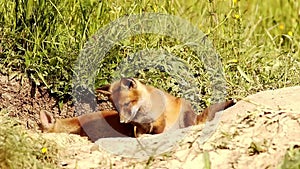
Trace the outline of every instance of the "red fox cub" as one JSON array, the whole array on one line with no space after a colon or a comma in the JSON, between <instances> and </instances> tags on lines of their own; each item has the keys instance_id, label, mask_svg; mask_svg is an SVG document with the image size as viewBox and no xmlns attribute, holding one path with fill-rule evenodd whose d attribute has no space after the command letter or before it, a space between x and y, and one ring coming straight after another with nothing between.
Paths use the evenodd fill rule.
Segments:
<instances>
[{"instance_id":1,"label":"red fox cub","mask_svg":"<svg viewBox=\"0 0 300 169\"><path fill-rule=\"evenodd\" d=\"M113 137L134 137L134 127L132 124L120 123L120 119L117 111L111 110L109 111L101 111L92 113L88 113L77 117L62 119L58 119L54 121L53 117L48 113L44 111L40 111L41 128L43 132L56 133L64 133L77 134L83 136L88 136L91 141L95 141L100 138Z\"/></svg>"},{"instance_id":2,"label":"red fox cub","mask_svg":"<svg viewBox=\"0 0 300 169\"><path fill-rule=\"evenodd\" d=\"M136 126L135 134L139 135L144 133L155 134L161 133L169 130L182 128L202 123L206 121L211 121L214 117L216 112L223 110L235 104L235 101L231 100L225 102L212 105L207 108L199 115L195 114L189 102L182 98L178 98L151 86L145 85L133 78L123 78L119 81L117 81L112 84L109 89L111 99L120 116L120 123L130 123Z\"/></svg>"},{"instance_id":3,"label":"red fox cub","mask_svg":"<svg viewBox=\"0 0 300 169\"><path fill-rule=\"evenodd\" d=\"M212 105L207 108L199 115L195 114L189 102L184 99L173 96L154 87L145 85L133 78L123 78L115 83L102 89L110 91L97 90L109 95L117 111L114 110L89 113L76 117L64 119L57 119L55 122L52 116L45 112L40 112L41 128L43 132L67 133L78 134L82 136L88 136L93 142L100 138L111 137L121 137L123 136L136 137L142 134L158 134L173 129L182 128L212 120L214 117L216 112L223 110L235 104L234 100L230 100L225 102Z\"/></svg>"}]
</instances>

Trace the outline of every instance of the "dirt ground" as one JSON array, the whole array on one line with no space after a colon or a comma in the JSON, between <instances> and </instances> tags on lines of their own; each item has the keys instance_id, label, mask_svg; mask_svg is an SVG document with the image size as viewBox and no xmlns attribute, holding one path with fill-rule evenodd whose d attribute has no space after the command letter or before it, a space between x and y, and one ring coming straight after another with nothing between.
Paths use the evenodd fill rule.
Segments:
<instances>
[{"instance_id":1,"label":"dirt ground","mask_svg":"<svg viewBox=\"0 0 300 169\"><path fill-rule=\"evenodd\" d=\"M43 110L47 111L53 114L54 118L64 118L71 117L75 116L74 110L75 110L74 106L71 103L71 101L67 101L61 106L59 106L58 99L50 95L46 88L33 86L31 82L28 79L16 76L6 76L0 74L0 109L6 109L10 114L10 116L19 118L21 123L25 125L29 129L38 129L40 124L39 115L39 111ZM102 100L98 104L97 110L113 109L112 105L108 101L106 97L100 96ZM84 109L84 107L81 107L80 110Z\"/></svg>"},{"instance_id":2,"label":"dirt ground","mask_svg":"<svg viewBox=\"0 0 300 169\"><path fill-rule=\"evenodd\" d=\"M234 106L224 111L217 129L213 136L209 138L205 144L201 144L197 141L202 133L204 125L200 126L194 127L177 143L172 145L167 152L149 158L141 159L127 158L107 150L117 149L118 153L129 154L140 153L141 150L131 148L122 150L122 142L128 145L134 146L135 139L125 140L121 138L109 139L105 139L92 143L85 138L76 135L45 133L43 136L48 139L55 141L62 149L60 161L58 166L62 168L153 168L202 168L209 165L213 168L277 168L280 164L288 148L300 146L300 86L293 87L276 90L264 91L250 96L240 101ZM38 129L39 118L38 113L42 110L46 110L54 114L54 118L62 118L74 116L74 109L70 104L66 103L60 109L56 100L48 94L46 90L42 88L33 88L28 80L15 78L11 79L6 76L0 76L0 109L7 109L11 116L17 117L28 128L30 133L34 134L40 131ZM98 109L106 109L110 106L106 102L100 104ZM168 145L172 139L164 139L164 145ZM146 140L152 137L161 137L159 136L147 136L140 138ZM181 130L185 132L188 130Z\"/></svg>"}]
</instances>

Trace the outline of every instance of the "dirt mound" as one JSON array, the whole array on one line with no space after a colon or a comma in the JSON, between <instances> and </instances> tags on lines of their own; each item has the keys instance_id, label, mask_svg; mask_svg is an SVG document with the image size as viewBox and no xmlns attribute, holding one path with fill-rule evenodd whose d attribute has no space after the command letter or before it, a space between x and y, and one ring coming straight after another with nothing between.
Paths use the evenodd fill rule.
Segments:
<instances>
[{"instance_id":1,"label":"dirt mound","mask_svg":"<svg viewBox=\"0 0 300 169\"><path fill-rule=\"evenodd\" d=\"M213 168L250 168L275 168L283 158L287 148L300 145L300 87L292 87L276 90L263 91L250 96L239 102L233 107L225 110L219 128L209 143L211 145L217 148L210 155L213 162Z\"/></svg>"},{"instance_id":2,"label":"dirt mound","mask_svg":"<svg viewBox=\"0 0 300 169\"><path fill-rule=\"evenodd\" d=\"M168 152L150 158L146 160L142 160L123 157L109 153L91 143L82 140L71 143L63 144L67 149L65 158L62 158L62 164L65 164L64 168L73 168L77 166L79 168L109 168L113 165L113 168L121 168L128 167L143 168L147 167L156 168L202 168L206 165L211 165L212 168L277 168L282 160L288 148L300 145L300 109L298 106L300 103L300 87L292 87L283 89L266 91L249 96L224 112L217 130L213 136L204 144L198 144L196 140L201 133L201 126L194 128L195 132L185 137L181 142L177 144ZM61 134L52 134L51 138L61 137ZM112 140L111 144L116 147L120 146ZM68 135L64 135L63 139L70 138ZM71 137L79 138L76 135Z\"/></svg>"},{"instance_id":3,"label":"dirt mound","mask_svg":"<svg viewBox=\"0 0 300 169\"><path fill-rule=\"evenodd\" d=\"M214 168L276 168L282 160L287 148L295 146L300 146L300 108L300 87L292 87L288 88L260 92L250 96L240 101L234 106L224 111L217 130L213 136L204 144L198 144L197 139L201 134L202 126L195 127L191 133L167 152L149 158L145 160L126 158L105 151L100 147L84 138L75 135L61 134L43 134L43 136L58 143L61 147L61 160L59 166L65 168L121 168L128 167L143 168L147 167L156 168L201 168L205 165ZM57 100L50 96L46 90L42 88L33 87L27 79L10 79L5 76L0 76L0 109L7 109L11 115L17 117L29 128L36 128L39 121L38 116L39 110L46 110L53 113L55 118L69 117L74 115L74 109L71 104L65 104L60 108ZM114 146L119 147L118 143L111 142ZM36 133L36 130L31 130L32 135Z\"/></svg>"}]
</instances>

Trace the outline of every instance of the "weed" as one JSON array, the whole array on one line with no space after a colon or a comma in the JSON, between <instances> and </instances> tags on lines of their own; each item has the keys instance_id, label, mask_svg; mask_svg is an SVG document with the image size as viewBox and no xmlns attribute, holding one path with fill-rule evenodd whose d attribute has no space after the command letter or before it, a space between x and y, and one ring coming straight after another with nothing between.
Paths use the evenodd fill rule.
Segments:
<instances>
[{"instance_id":1,"label":"weed","mask_svg":"<svg viewBox=\"0 0 300 169\"><path fill-rule=\"evenodd\" d=\"M288 149L285 156L282 164L280 168L283 169L296 169L300 168L300 150L299 145L294 145L294 146Z\"/></svg>"},{"instance_id":2,"label":"weed","mask_svg":"<svg viewBox=\"0 0 300 169\"><path fill-rule=\"evenodd\" d=\"M0 168L56 168L58 150L55 144L42 138L34 137L30 136L30 134L26 131L24 127L19 124L15 119L8 117L6 112L3 110L1 110L0 115L0 134L1 132L0 139Z\"/></svg>"},{"instance_id":3,"label":"weed","mask_svg":"<svg viewBox=\"0 0 300 169\"><path fill-rule=\"evenodd\" d=\"M128 2L120 0L115 2L101 1L72 1L68 0L58 1L6 0L0 2L1 23L0 30L0 66L2 74L16 70L20 70L38 85L45 85L52 93L62 96L71 94L72 67L84 44L97 30L112 21L125 15L147 12L165 13L179 16L189 21L209 36L221 57L228 87L227 93L232 96L244 96L261 90L285 87L299 84L300 65L299 50L299 18L297 12L299 8L299 1L291 1L275 0L270 3L266 1L196 1L192 0L186 1L149 1ZM139 50L151 47L159 49L166 49L186 60L193 57L193 53L183 45L169 38L156 35L139 35L125 40L114 46L107 58L100 66L101 70L96 80L96 87L110 82L114 72L123 58ZM206 103L208 98L204 98L211 92L207 85L203 71L194 71L195 75L200 74L201 78L198 79L199 87ZM150 74L146 73L146 78L152 81L157 86L161 85L154 79L159 79L159 75ZM164 89L174 89L173 94L178 92L173 82L164 84ZM189 60L195 68L202 64L196 60Z\"/></svg>"}]
</instances>

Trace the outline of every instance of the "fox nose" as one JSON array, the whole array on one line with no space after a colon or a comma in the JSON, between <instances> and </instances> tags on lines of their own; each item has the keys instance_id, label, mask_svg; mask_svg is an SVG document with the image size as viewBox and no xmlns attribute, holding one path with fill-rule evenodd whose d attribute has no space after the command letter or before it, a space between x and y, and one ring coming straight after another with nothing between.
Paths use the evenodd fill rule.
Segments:
<instances>
[{"instance_id":1,"label":"fox nose","mask_svg":"<svg viewBox=\"0 0 300 169\"><path fill-rule=\"evenodd\" d=\"M120 123L127 123L129 121L122 115L120 115Z\"/></svg>"}]
</instances>

